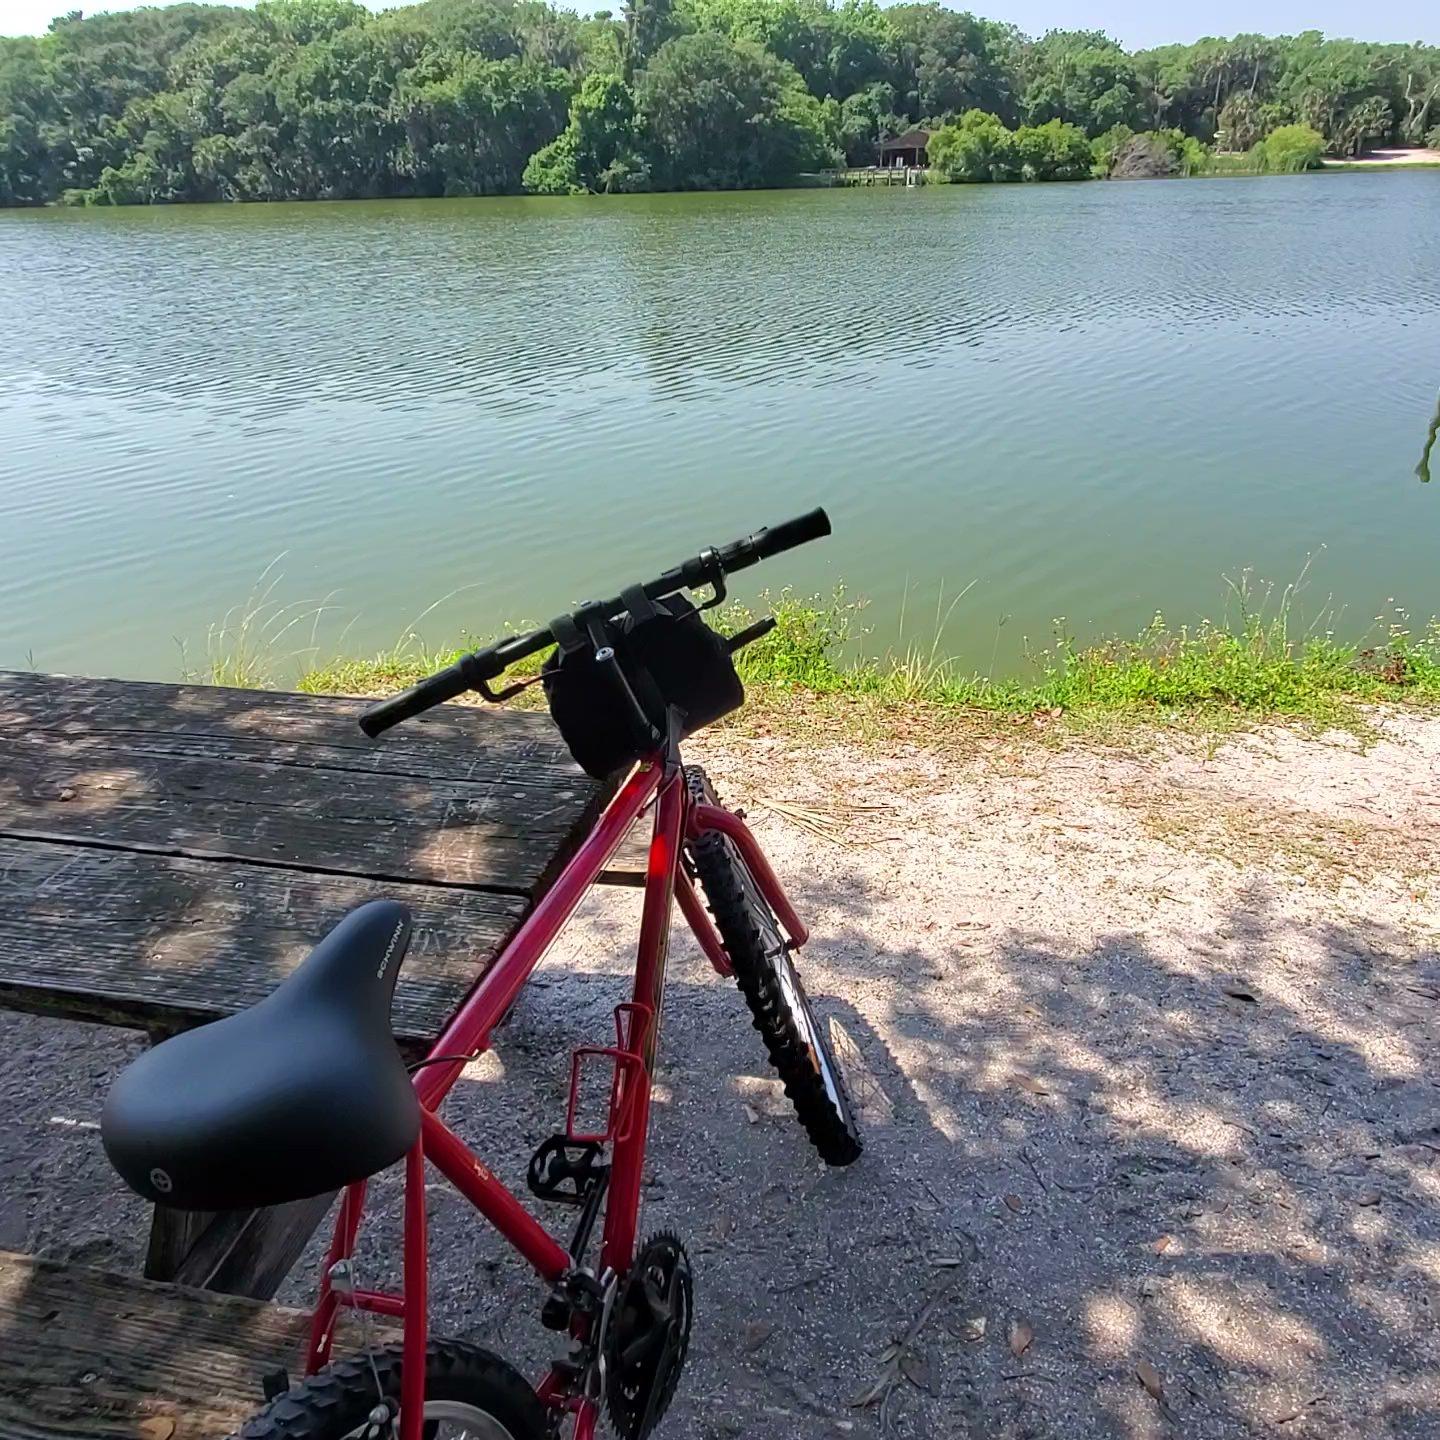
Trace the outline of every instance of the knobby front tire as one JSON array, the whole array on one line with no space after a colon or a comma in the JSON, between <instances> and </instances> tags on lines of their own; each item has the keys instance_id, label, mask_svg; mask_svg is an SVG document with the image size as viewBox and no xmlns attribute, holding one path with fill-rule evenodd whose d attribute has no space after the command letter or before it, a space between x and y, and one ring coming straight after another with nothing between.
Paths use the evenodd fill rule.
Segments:
<instances>
[{"instance_id":1,"label":"knobby front tire","mask_svg":"<svg viewBox=\"0 0 1440 1440\"><path fill-rule=\"evenodd\" d=\"M547 1440L547 1411L526 1379L512 1366L487 1350L460 1341L432 1340L426 1350L425 1433L441 1439L461 1432L504 1440ZM362 1433L378 1402L376 1376L384 1398L399 1407L402 1347L397 1343L375 1350L373 1360L362 1354L337 1361L284 1392L241 1428L234 1440L343 1440Z\"/></svg>"},{"instance_id":2,"label":"knobby front tire","mask_svg":"<svg viewBox=\"0 0 1440 1440\"><path fill-rule=\"evenodd\" d=\"M828 1165L845 1166L858 1159L863 1147L844 1078L819 1027L785 944L779 924L731 839L712 830L687 843L691 864L769 1057L813 1146ZM715 805L720 802L702 768L686 767L686 781L693 802Z\"/></svg>"}]
</instances>

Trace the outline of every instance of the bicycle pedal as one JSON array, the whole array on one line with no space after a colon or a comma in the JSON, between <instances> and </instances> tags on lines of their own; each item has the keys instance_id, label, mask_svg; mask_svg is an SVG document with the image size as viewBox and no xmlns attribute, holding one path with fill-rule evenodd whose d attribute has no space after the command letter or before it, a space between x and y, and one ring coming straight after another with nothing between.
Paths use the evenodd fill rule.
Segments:
<instances>
[{"instance_id":1,"label":"bicycle pedal","mask_svg":"<svg viewBox=\"0 0 1440 1440\"><path fill-rule=\"evenodd\" d=\"M545 1140L532 1156L527 1169L527 1186L538 1199L582 1207L608 1167L600 1163L601 1145L590 1141L575 1142L561 1133Z\"/></svg>"}]
</instances>

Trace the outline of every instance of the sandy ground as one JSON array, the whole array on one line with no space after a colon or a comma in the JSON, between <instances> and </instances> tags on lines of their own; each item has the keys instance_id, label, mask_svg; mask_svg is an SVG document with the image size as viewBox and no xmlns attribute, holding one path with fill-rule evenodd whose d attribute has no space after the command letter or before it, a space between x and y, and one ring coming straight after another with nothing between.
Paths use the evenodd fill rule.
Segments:
<instances>
[{"instance_id":1,"label":"sandy ground","mask_svg":"<svg viewBox=\"0 0 1440 1440\"><path fill-rule=\"evenodd\" d=\"M1440 164L1440 150L1417 147L1395 147L1373 150L1353 159L1326 158L1323 163L1327 167L1344 167L1357 164L1374 165L1391 165L1395 166Z\"/></svg>"},{"instance_id":2,"label":"sandy ground","mask_svg":"<svg viewBox=\"0 0 1440 1440\"><path fill-rule=\"evenodd\" d=\"M862 1099L869 1148L854 1168L830 1173L812 1156L765 1069L738 995L677 937L644 1227L682 1233L696 1265L697 1325L687 1373L662 1437L1126 1437L1434 1437L1440 1434L1440 1097L1434 1061L1440 979L1440 720L1386 719L1378 744L1268 732L1207 749L1167 744L1139 753L1017 740L946 756L898 745L889 753L720 735L694 747L729 801L743 805L814 928L802 970ZM108 1173L94 1127L104 1086L137 1043L114 1032L3 1015L0 1028L0 1246L67 1253L131 1269L138 1266L145 1216ZM539 971L493 1053L474 1065L446 1112L513 1183L530 1148L558 1121L570 1044L605 1037L637 908L634 892L606 891ZM548 1352L534 1284L439 1186L432 1207L439 1325L534 1365ZM363 1282L386 1277L398 1178L386 1175L360 1263ZM288 1291L298 1300L315 1265L313 1249Z\"/></svg>"}]
</instances>

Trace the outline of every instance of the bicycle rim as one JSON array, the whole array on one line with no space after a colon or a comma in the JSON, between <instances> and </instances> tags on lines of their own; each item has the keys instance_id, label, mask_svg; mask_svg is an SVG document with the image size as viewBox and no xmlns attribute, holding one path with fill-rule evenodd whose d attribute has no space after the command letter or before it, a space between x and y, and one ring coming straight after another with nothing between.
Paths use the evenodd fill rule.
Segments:
<instances>
[{"instance_id":1,"label":"bicycle rim","mask_svg":"<svg viewBox=\"0 0 1440 1440\"><path fill-rule=\"evenodd\" d=\"M791 1017L808 1050L810 1059L825 1088L828 1100L843 1114L849 1108L839 1088L832 1066L828 1048L823 1042L817 1021L788 953L782 949L772 960L772 966Z\"/></svg>"},{"instance_id":2,"label":"bicycle rim","mask_svg":"<svg viewBox=\"0 0 1440 1440\"><path fill-rule=\"evenodd\" d=\"M452 1400L429 1400L423 1407L423 1440L515 1440L512 1432L486 1410L464 1402ZM368 1422L347 1433L343 1440L363 1440L376 1432ZM391 1436L399 1434L398 1418L391 1424Z\"/></svg>"},{"instance_id":3,"label":"bicycle rim","mask_svg":"<svg viewBox=\"0 0 1440 1440\"><path fill-rule=\"evenodd\" d=\"M512 1432L488 1412L463 1402L450 1400L432 1400L425 1403L423 1413L427 1440L514 1440Z\"/></svg>"}]
</instances>

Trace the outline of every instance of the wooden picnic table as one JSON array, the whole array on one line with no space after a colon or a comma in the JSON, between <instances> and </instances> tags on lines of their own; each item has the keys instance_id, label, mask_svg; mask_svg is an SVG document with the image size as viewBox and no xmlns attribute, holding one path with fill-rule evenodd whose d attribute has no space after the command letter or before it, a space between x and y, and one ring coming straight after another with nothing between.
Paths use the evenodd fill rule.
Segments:
<instances>
[{"instance_id":1,"label":"wooden picnic table","mask_svg":"<svg viewBox=\"0 0 1440 1440\"><path fill-rule=\"evenodd\" d=\"M377 742L363 738L355 722L366 701L208 687L84 679L0 671L0 1007L144 1030L153 1038L233 1013L267 995L345 912L370 897L389 895L411 906L416 929L395 993L393 1022L402 1047L427 1049L583 836L605 795L574 763L546 715L452 706L432 712ZM272 1296L334 1198L322 1196L269 1210L203 1215L156 1209L145 1275L263 1299ZM622 861L610 879L632 878Z\"/></svg>"}]
</instances>

